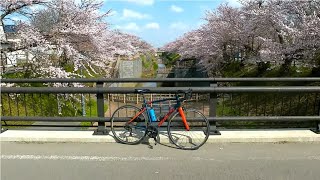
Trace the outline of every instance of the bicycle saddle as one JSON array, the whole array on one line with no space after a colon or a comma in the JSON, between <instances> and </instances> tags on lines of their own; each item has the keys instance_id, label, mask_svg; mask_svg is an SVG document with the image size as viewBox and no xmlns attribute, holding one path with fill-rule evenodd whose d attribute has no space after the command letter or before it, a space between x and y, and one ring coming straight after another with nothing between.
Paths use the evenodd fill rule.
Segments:
<instances>
[{"instance_id":1,"label":"bicycle saddle","mask_svg":"<svg viewBox=\"0 0 320 180\"><path fill-rule=\"evenodd\" d=\"M150 89L135 89L135 93L145 93L150 92Z\"/></svg>"}]
</instances>

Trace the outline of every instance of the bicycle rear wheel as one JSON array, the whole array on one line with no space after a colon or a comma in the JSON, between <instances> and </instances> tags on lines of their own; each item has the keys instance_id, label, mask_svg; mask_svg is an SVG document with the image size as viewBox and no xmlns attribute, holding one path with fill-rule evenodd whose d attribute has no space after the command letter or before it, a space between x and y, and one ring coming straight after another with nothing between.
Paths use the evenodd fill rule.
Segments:
<instances>
[{"instance_id":1,"label":"bicycle rear wheel","mask_svg":"<svg viewBox=\"0 0 320 180\"><path fill-rule=\"evenodd\" d=\"M206 142L209 136L209 123L205 116L200 112L196 110L190 109L191 110L186 110L184 111L190 130L188 131L185 127L179 112L175 113L170 119L168 125L168 135L171 142L181 149L192 150L198 149L200 147Z\"/></svg>"},{"instance_id":2,"label":"bicycle rear wheel","mask_svg":"<svg viewBox=\"0 0 320 180\"><path fill-rule=\"evenodd\" d=\"M141 109L135 106L130 105L126 105L118 108L113 114L111 118L111 129L114 136L117 141L121 143L134 145L139 143L142 141L146 134L147 126L147 120L148 120L146 115L145 112L137 116L132 122L128 123L128 121L129 121L141 111Z\"/></svg>"}]
</instances>

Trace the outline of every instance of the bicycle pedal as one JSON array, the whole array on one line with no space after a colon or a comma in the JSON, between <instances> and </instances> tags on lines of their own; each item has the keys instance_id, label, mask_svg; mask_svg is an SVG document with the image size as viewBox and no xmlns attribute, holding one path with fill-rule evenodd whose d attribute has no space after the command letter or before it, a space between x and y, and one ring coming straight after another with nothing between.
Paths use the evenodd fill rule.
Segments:
<instances>
[{"instance_id":1,"label":"bicycle pedal","mask_svg":"<svg viewBox=\"0 0 320 180\"><path fill-rule=\"evenodd\" d=\"M157 145L157 141L155 137L154 139L155 143L155 145Z\"/></svg>"}]
</instances>

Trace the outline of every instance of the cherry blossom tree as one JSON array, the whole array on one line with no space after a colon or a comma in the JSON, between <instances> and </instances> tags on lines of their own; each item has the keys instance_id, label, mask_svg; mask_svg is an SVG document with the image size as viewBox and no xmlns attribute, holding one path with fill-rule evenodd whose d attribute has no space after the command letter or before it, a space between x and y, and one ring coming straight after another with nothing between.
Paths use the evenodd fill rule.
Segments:
<instances>
[{"instance_id":1,"label":"cherry blossom tree","mask_svg":"<svg viewBox=\"0 0 320 180\"><path fill-rule=\"evenodd\" d=\"M84 74L91 76L100 75L98 76L110 77L110 72L113 67L112 64L119 55L131 57L137 54L153 51L153 47L136 36L110 30L109 25L106 18L109 16L109 12L101 13L102 2L98 2L94 0L83 0L79 3L74 0L50 0L46 1L42 0L3 0L0 2L1 18L1 28L3 28L4 22L10 18L10 16L19 14L25 16L29 20L23 21L12 21L16 24L17 30L16 35L20 42L6 50L13 52L19 50L28 51L33 56L32 60L28 62L28 71L32 73L32 77L49 78L65 78L84 77ZM63 104L70 100L72 106L73 105L80 102L80 96L73 94L58 94L57 99L59 112ZM55 83L47 85L55 87L68 86L83 87L83 84L76 83L68 84ZM36 5L45 5L35 11L31 7ZM3 84L2 82L1 86L16 86L16 84Z\"/></svg>"},{"instance_id":2,"label":"cherry blossom tree","mask_svg":"<svg viewBox=\"0 0 320 180\"><path fill-rule=\"evenodd\" d=\"M104 36L108 28L108 24L103 19L108 16L108 12L100 15L99 10L104 4L89 0L83 1L79 4L78 4L73 1L57 0L47 3L47 8L33 15L31 19L31 23L20 23L18 34L23 40L26 45L36 44L36 48L31 46L30 51L38 51L33 54L44 58L40 58L41 62L38 67L43 68L43 63L49 64L53 67L48 66L47 68L55 67L60 68L65 64L70 64L74 67L73 71L77 72L80 67L85 69L90 76L93 73L98 74L96 67L103 68L108 67L109 63L108 61L103 61L105 54L100 47L103 47L103 41L99 40L100 37ZM52 54L58 55L59 59L58 66L54 65L50 58ZM31 33L36 35L30 38ZM53 52L48 54L49 51ZM35 65L37 62L33 62Z\"/></svg>"},{"instance_id":3,"label":"cherry blossom tree","mask_svg":"<svg viewBox=\"0 0 320 180\"><path fill-rule=\"evenodd\" d=\"M82 0L79 4L73 0L69 1L65 0L40 1L10 1L11 4L2 2L1 7L5 13L1 16L6 16L14 12L19 12L32 5L36 4L45 3L45 7L36 12L26 11L24 12L32 12L28 14L29 21L23 21L17 22L17 37L21 40L19 44L9 49L9 51L14 51L22 49L30 52L34 56L33 61L29 62L37 76L46 77L56 77L65 78L77 76L81 76L79 68L85 69L87 74L91 76L95 74L103 74L108 77L111 66L117 55L123 55L130 56L134 54L152 50L151 46L137 37L110 30L106 19L110 12L102 13L99 11L104 3L91 0ZM66 71L64 66L70 64L72 67L71 71ZM8 10L14 6L16 11Z\"/></svg>"},{"instance_id":4,"label":"cherry blossom tree","mask_svg":"<svg viewBox=\"0 0 320 180\"><path fill-rule=\"evenodd\" d=\"M18 13L24 15L29 15L30 13L30 7L34 5L37 5L44 4L48 1L44 0L6 0L4 1L0 1L0 10L1 14L0 17L2 25L5 19L11 19L7 16L14 14L14 13Z\"/></svg>"},{"instance_id":5,"label":"cherry blossom tree","mask_svg":"<svg viewBox=\"0 0 320 180\"><path fill-rule=\"evenodd\" d=\"M167 51L174 51L182 55L182 58L188 58L192 57L199 60L200 60L201 65L202 63L207 70L216 70L225 62L229 62L233 57L235 52L239 50L240 43L240 33L243 25L241 23L240 12L238 9L230 7L224 4L215 11L211 11L207 12L205 19L208 23L196 30L186 33L175 42L170 43L162 48Z\"/></svg>"},{"instance_id":6,"label":"cherry blossom tree","mask_svg":"<svg viewBox=\"0 0 320 180\"><path fill-rule=\"evenodd\" d=\"M319 49L319 39L320 41L318 30L320 26L319 22L320 18L319 13L320 4L319 1L310 0L306 1L293 1L289 3L284 1L267 0L269 1L259 1L260 3L253 1L244 2L243 12L246 13L248 24L252 25L251 29L257 30L255 33L255 37L259 38L261 42L261 49L258 55L265 53L265 60L267 55L271 60L273 60L282 64L286 71L293 61L303 61L302 63L311 65L314 64L314 55Z\"/></svg>"},{"instance_id":7,"label":"cherry blossom tree","mask_svg":"<svg viewBox=\"0 0 320 180\"><path fill-rule=\"evenodd\" d=\"M282 65L286 70L294 60L296 62L301 61L305 64L311 65L315 65L319 58L319 45L320 39L319 35L320 21L320 2L316 0L296 1L289 2L281 0L251 0L247 1L243 0L241 8L234 8L227 5L223 4L215 10L207 12L204 19L208 22L197 30L192 31L179 38L174 42L168 44L163 48L169 51L173 51L185 56L185 55L192 56L200 60L208 70L215 71L224 64L232 61L241 54L241 61L247 63L254 63L264 61L273 61ZM189 42L197 37L198 41L191 41L196 43ZM197 35L193 34L197 31Z\"/></svg>"}]
</instances>

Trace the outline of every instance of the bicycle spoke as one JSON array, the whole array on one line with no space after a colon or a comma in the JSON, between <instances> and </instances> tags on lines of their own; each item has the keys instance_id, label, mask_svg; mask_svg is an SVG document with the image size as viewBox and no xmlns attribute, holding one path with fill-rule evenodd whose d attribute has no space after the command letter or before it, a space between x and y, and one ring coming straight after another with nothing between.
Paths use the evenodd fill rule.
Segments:
<instances>
[{"instance_id":1,"label":"bicycle spoke","mask_svg":"<svg viewBox=\"0 0 320 180\"><path fill-rule=\"evenodd\" d=\"M187 121L190 128L188 132L182 122L176 122L180 120L173 120L174 118L177 119L181 118L178 113L174 115L170 121L169 128L168 126L168 131L169 137L174 144L183 149L196 149L203 145L206 141L209 135L209 123L205 117L198 111L194 110L190 110L185 112L186 118L187 116ZM195 118L199 119L200 117L200 121L194 121L190 119ZM190 118L189 122L188 118Z\"/></svg>"},{"instance_id":2,"label":"bicycle spoke","mask_svg":"<svg viewBox=\"0 0 320 180\"><path fill-rule=\"evenodd\" d=\"M119 107L114 113L111 119L112 123L112 131L115 138L120 142L127 144L136 144L140 142L144 137L146 132L146 114L142 113L136 117L136 119L129 123L123 122L123 120L128 119L126 120L131 120L131 118L136 116L139 112L141 110L137 107L129 105L124 105L126 106ZM118 121L114 119L119 119L119 121Z\"/></svg>"}]
</instances>

